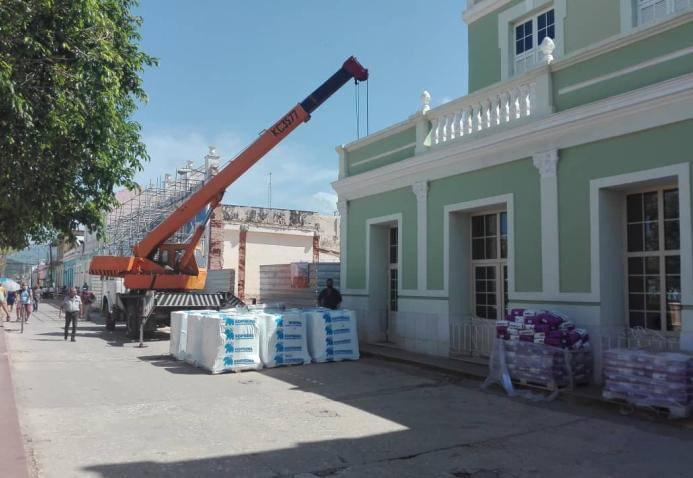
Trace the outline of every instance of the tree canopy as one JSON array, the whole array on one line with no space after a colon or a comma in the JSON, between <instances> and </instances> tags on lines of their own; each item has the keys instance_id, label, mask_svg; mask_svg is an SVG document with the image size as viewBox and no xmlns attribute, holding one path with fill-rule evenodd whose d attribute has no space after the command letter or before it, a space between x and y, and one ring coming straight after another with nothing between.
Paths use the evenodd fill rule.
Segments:
<instances>
[{"instance_id":1,"label":"tree canopy","mask_svg":"<svg viewBox=\"0 0 693 478\"><path fill-rule=\"evenodd\" d=\"M156 60L141 50L139 30L142 20L132 12L138 0L1 0L0 5L0 246L22 249L30 242L44 241L57 236L71 237L71 232L79 223L98 233L103 231L105 213L115 204L114 189L122 186L132 188L134 175L148 158L140 133L140 125L131 118L139 103L146 101L141 76L144 67L156 65Z\"/></svg>"}]
</instances>

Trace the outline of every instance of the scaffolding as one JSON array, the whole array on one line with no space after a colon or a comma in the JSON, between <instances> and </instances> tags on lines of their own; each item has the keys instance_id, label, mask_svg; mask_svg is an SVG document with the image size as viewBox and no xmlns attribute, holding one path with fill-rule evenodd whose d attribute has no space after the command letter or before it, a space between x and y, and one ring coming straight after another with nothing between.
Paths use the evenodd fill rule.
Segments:
<instances>
[{"instance_id":1,"label":"scaffolding","mask_svg":"<svg viewBox=\"0 0 693 478\"><path fill-rule=\"evenodd\" d=\"M96 252L100 255L126 256L131 254L133 246L139 242L151 231L168 217L192 194L201 188L219 169L219 158L214 147L210 147L203 165L195 167L193 161L188 161L183 167L176 170L174 175L167 174L150 183L144 188L138 188L133 196L117 206L108 214L105 239L101 241ZM205 211L201 211L193 220L180 228L167 242L178 243L188 242L197 225L203 218Z\"/></svg>"}]
</instances>

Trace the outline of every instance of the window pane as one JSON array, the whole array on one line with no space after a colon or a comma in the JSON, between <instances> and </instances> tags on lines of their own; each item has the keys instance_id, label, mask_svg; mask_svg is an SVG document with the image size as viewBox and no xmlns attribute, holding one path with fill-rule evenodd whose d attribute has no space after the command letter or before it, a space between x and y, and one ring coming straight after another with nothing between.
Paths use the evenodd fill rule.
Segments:
<instances>
[{"instance_id":1,"label":"window pane","mask_svg":"<svg viewBox=\"0 0 693 478\"><path fill-rule=\"evenodd\" d=\"M525 51L531 50L533 47L533 39L532 35L525 37L525 46L524 44Z\"/></svg>"},{"instance_id":2,"label":"window pane","mask_svg":"<svg viewBox=\"0 0 693 478\"><path fill-rule=\"evenodd\" d=\"M493 259L497 258L497 241L495 237L485 239L485 249L486 259Z\"/></svg>"},{"instance_id":3,"label":"window pane","mask_svg":"<svg viewBox=\"0 0 693 478\"><path fill-rule=\"evenodd\" d=\"M554 13L554 9L550 10L546 13L547 19L547 24L554 24L555 20Z\"/></svg>"},{"instance_id":4,"label":"window pane","mask_svg":"<svg viewBox=\"0 0 693 478\"><path fill-rule=\"evenodd\" d=\"M495 236L497 233L497 229L496 224L497 226L496 215L494 214L490 215L485 216L485 224L486 228L485 233L486 236Z\"/></svg>"},{"instance_id":5,"label":"window pane","mask_svg":"<svg viewBox=\"0 0 693 478\"><path fill-rule=\"evenodd\" d=\"M495 280L496 276L496 272L495 267L488 267L486 268L487 278L489 280Z\"/></svg>"},{"instance_id":6,"label":"window pane","mask_svg":"<svg viewBox=\"0 0 693 478\"><path fill-rule=\"evenodd\" d=\"M522 40L524 37L524 24L523 24L516 26L516 40Z\"/></svg>"},{"instance_id":7,"label":"window pane","mask_svg":"<svg viewBox=\"0 0 693 478\"><path fill-rule=\"evenodd\" d=\"M660 281L659 277L655 276L647 276L645 280L646 293L647 292L651 294L660 292Z\"/></svg>"},{"instance_id":8,"label":"window pane","mask_svg":"<svg viewBox=\"0 0 693 478\"><path fill-rule=\"evenodd\" d=\"M507 236L502 236L501 239L501 258L507 258Z\"/></svg>"},{"instance_id":9,"label":"window pane","mask_svg":"<svg viewBox=\"0 0 693 478\"><path fill-rule=\"evenodd\" d=\"M516 55L518 55L524 52L524 40L520 40L516 42Z\"/></svg>"},{"instance_id":10,"label":"window pane","mask_svg":"<svg viewBox=\"0 0 693 478\"><path fill-rule=\"evenodd\" d=\"M484 254L484 239L473 239L472 244L472 258L475 260L479 260L484 259L485 255Z\"/></svg>"},{"instance_id":11,"label":"window pane","mask_svg":"<svg viewBox=\"0 0 693 478\"><path fill-rule=\"evenodd\" d=\"M659 311L661 306L660 295L658 294L647 294L646 299L646 307L648 311Z\"/></svg>"},{"instance_id":12,"label":"window pane","mask_svg":"<svg viewBox=\"0 0 693 478\"><path fill-rule=\"evenodd\" d=\"M541 14L543 15L539 15L537 19L538 23L538 27L539 29L543 29L546 27L546 23L547 15L545 14Z\"/></svg>"},{"instance_id":13,"label":"window pane","mask_svg":"<svg viewBox=\"0 0 693 478\"><path fill-rule=\"evenodd\" d=\"M638 252L643 250L643 225L639 223L628 225L627 230L627 234L628 252Z\"/></svg>"},{"instance_id":14,"label":"window pane","mask_svg":"<svg viewBox=\"0 0 693 478\"><path fill-rule=\"evenodd\" d=\"M628 278L629 287L629 291L632 292L644 292L644 278L640 276L632 276Z\"/></svg>"},{"instance_id":15,"label":"window pane","mask_svg":"<svg viewBox=\"0 0 693 478\"><path fill-rule=\"evenodd\" d=\"M478 280L482 280L486 279L486 268L484 267L476 267L475 274L476 279Z\"/></svg>"},{"instance_id":16,"label":"window pane","mask_svg":"<svg viewBox=\"0 0 693 478\"><path fill-rule=\"evenodd\" d=\"M664 219L679 219L679 209L678 188L677 189L664 191L663 195L664 201Z\"/></svg>"},{"instance_id":17,"label":"window pane","mask_svg":"<svg viewBox=\"0 0 693 478\"><path fill-rule=\"evenodd\" d=\"M524 33L525 37L530 36L532 35L533 31L533 22L530 20L524 24Z\"/></svg>"},{"instance_id":18,"label":"window pane","mask_svg":"<svg viewBox=\"0 0 693 478\"><path fill-rule=\"evenodd\" d=\"M507 235L507 214L506 212L502 212L501 214L500 212L500 233L503 235Z\"/></svg>"},{"instance_id":19,"label":"window pane","mask_svg":"<svg viewBox=\"0 0 693 478\"><path fill-rule=\"evenodd\" d=\"M628 259L628 275L643 275L643 269L644 263L643 258L639 257L632 257Z\"/></svg>"},{"instance_id":20,"label":"window pane","mask_svg":"<svg viewBox=\"0 0 693 478\"><path fill-rule=\"evenodd\" d=\"M484 280L476 280L475 283L476 292L479 293L481 292L482 293L486 292L486 286L487 282Z\"/></svg>"},{"instance_id":21,"label":"window pane","mask_svg":"<svg viewBox=\"0 0 693 478\"><path fill-rule=\"evenodd\" d=\"M643 194L644 212L644 221L654 221L658 219L658 196L657 192L652 192Z\"/></svg>"},{"instance_id":22,"label":"window pane","mask_svg":"<svg viewBox=\"0 0 693 478\"><path fill-rule=\"evenodd\" d=\"M648 222L644 224L645 234L645 250L650 251L655 251L659 250L659 224L656 222Z\"/></svg>"},{"instance_id":23,"label":"window pane","mask_svg":"<svg viewBox=\"0 0 693 478\"><path fill-rule=\"evenodd\" d=\"M659 257L649 257L645 258L645 268L646 274L659 274L659 268L660 262Z\"/></svg>"},{"instance_id":24,"label":"window pane","mask_svg":"<svg viewBox=\"0 0 693 478\"><path fill-rule=\"evenodd\" d=\"M680 256L667 256L665 259L665 266L666 274L680 274Z\"/></svg>"},{"instance_id":25,"label":"window pane","mask_svg":"<svg viewBox=\"0 0 693 478\"><path fill-rule=\"evenodd\" d=\"M472 238L484 237L484 216L473 216L472 219Z\"/></svg>"},{"instance_id":26,"label":"window pane","mask_svg":"<svg viewBox=\"0 0 693 478\"><path fill-rule=\"evenodd\" d=\"M390 231L390 244L393 245L397 245L398 243L398 229L396 228L391 228Z\"/></svg>"},{"instance_id":27,"label":"window pane","mask_svg":"<svg viewBox=\"0 0 693 478\"><path fill-rule=\"evenodd\" d=\"M629 316L630 327L643 327L644 325L644 313L642 312L634 312L630 311Z\"/></svg>"},{"instance_id":28,"label":"window pane","mask_svg":"<svg viewBox=\"0 0 693 478\"><path fill-rule=\"evenodd\" d=\"M628 222L639 222L643 220L642 197L641 193L627 196L627 217Z\"/></svg>"},{"instance_id":29,"label":"window pane","mask_svg":"<svg viewBox=\"0 0 693 478\"><path fill-rule=\"evenodd\" d=\"M494 294L487 294L487 304L492 305L496 305L496 295Z\"/></svg>"},{"instance_id":30,"label":"window pane","mask_svg":"<svg viewBox=\"0 0 693 478\"><path fill-rule=\"evenodd\" d=\"M550 25L547 30L547 32L546 36L550 37L551 39L555 39L555 29L554 25Z\"/></svg>"},{"instance_id":31,"label":"window pane","mask_svg":"<svg viewBox=\"0 0 693 478\"><path fill-rule=\"evenodd\" d=\"M487 301L486 302L487 296L487 294L483 294L477 293L476 296L476 304L479 305L486 305Z\"/></svg>"},{"instance_id":32,"label":"window pane","mask_svg":"<svg viewBox=\"0 0 693 478\"><path fill-rule=\"evenodd\" d=\"M661 313L657 312L657 313L648 312L646 316L647 318L647 328L654 330L661 330Z\"/></svg>"},{"instance_id":33,"label":"window pane","mask_svg":"<svg viewBox=\"0 0 693 478\"><path fill-rule=\"evenodd\" d=\"M681 290L680 283L680 276L676 275L668 275L666 278L667 298L667 302L680 302L680 294Z\"/></svg>"},{"instance_id":34,"label":"window pane","mask_svg":"<svg viewBox=\"0 0 693 478\"><path fill-rule=\"evenodd\" d=\"M680 247L679 224L679 220L667 220L664 225L665 245L665 250L678 250Z\"/></svg>"},{"instance_id":35,"label":"window pane","mask_svg":"<svg viewBox=\"0 0 693 478\"><path fill-rule=\"evenodd\" d=\"M644 298L645 296L641 294L629 294L629 303L628 307L632 310L645 310L644 304L645 306Z\"/></svg>"},{"instance_id":36,"label":"window pane","mask_svg":"<svg viewBox=\"0 0 693 478\"><path fill-rule=\"evenodd\" d=\"M495 293L496 291L496 281L494 280L490 280L492 281L487 281L487 292L491 293Z\"/></svg>"}]
</instances>

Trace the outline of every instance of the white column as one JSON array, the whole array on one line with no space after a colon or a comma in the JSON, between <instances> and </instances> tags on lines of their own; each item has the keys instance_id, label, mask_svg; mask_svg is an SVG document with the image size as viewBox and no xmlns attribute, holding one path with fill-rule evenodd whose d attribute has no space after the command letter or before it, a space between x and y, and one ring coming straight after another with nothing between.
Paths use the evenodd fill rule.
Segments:
<instances>
[{"instance_id":1,"label":"white column","mask_svg":"<svg viewBox=\"0 0 693 478\"><path fill-rule=\"evenodd\" d=\"M335 148L339 158L339 168L338 179L342 179L346 177L347 170L346 159L346 152L343 145L340 145Z\"/></svg>"},{"instance_id":2,"label":"white column","mask_svg":"<svg viewBox=\"0 0 693 478\"><path fill-rule=\"evenodd\" d=\"M557 167L559 157L557 149L536 154L532 157L534 165L540 173L541 229L542 263L542 280L544 295L548 297L555 297L560 293L559 246Z\"/></svg>"},{"instance_id":3,"label":"white column","mask_svg":"<svg viewBox=\"0 0 693 478\"><path fill-rule=\"evenodd\" d=\"M340 219L340 290L346 290L347 252L347 235L348 201L341 199L337 201L337 206Z\"/></svg>"},{"instance_id":4,"label":"white column","mask_svg":"<svg viewBox=\"0 0 693 478\"><path fill-rule=\"evenodd\" d=\"M417 283L417 289L424 292L427 288L427 206L428 182L424 181L413 183L412 187L417 199Z\"/></svg>"}]
</instances>

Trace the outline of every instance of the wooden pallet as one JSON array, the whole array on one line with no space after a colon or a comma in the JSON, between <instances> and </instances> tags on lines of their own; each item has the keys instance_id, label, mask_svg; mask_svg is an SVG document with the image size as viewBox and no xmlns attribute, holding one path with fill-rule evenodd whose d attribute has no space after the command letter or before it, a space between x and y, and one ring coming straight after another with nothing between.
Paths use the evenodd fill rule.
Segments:
<instances>
[{"instance_id":1,"label":"wooden pallet","mask_svg":"<svg viewBox=\"0 0 693 478\"><path fill-rule=\"evenodd\" d=\"M692 405L645 405L632 402L627 396L616 393L604 391L602 397L606 401L620 406L619 412L624 415L631 415L637 410L648 410L652 411L658 415L663 415L673 419L687 418L691 415Z\"/></svg>"}]
</instances>

